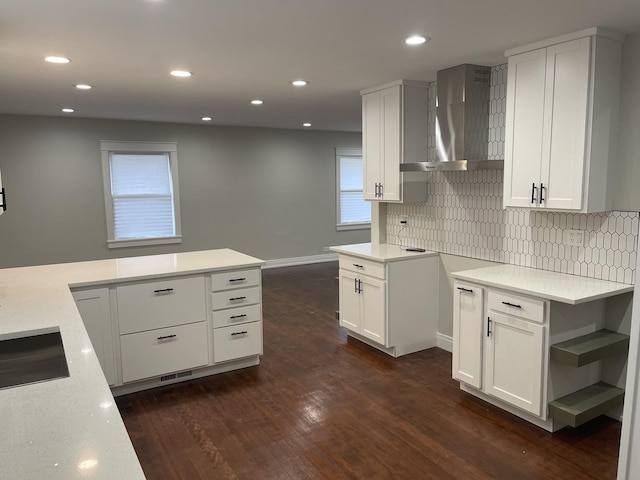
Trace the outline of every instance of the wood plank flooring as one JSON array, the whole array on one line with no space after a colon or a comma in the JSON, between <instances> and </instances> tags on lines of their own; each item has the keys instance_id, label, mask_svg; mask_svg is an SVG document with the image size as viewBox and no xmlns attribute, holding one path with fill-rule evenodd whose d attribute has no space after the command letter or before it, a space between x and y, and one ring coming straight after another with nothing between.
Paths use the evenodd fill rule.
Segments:
<instances>
[{"instance_id":1,"label":"wood plank flooring","mask_svg":"<svg viewBox=\"0 0 640 480\"><path fill-rule=\"evenodd\" d=\"M395 359L348 337L333 316L338 304L337 263L330 263L263 271L264 355L259 366L121 397L116 400L147 479L245 479L249 480L350 479L599 479L615 479L621 423L602 417L577 429L565 429L552 435L459 390L458 383L451 379L451 354L436 348Z\"/></svg>"}]
</instances>

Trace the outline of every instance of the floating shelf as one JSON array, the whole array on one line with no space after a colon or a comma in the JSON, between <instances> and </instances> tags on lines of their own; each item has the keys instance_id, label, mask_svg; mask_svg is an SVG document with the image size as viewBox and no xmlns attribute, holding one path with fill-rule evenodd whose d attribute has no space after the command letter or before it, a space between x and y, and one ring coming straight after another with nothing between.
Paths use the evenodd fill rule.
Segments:
<instances>
[{"instance_id":1,"label":"floating shelf","mask_svg":"<svg viewBox=\"0 0 640 480\"><path fill-rule=\"evenodd\" d=\"M567 424L573 427L576 427L606 412L623 403L624 395L624 390L610 385L603 382L599 382L586 388L573 393L549 403L549 410L550 416L557 420Z\"/></svg>"},{"instance_id":2,"label":"floating shelf","mask_svg":"<svg viewBox=\"0 0 640 480\"><path fill-rule=\"evenodd\" d=\"M608 330L601 330L550 346L550 356L552 360L573 366L578 367L597 361L609 356L628 351L629 341L629 336Z\"/></svg>"}]
</instances>

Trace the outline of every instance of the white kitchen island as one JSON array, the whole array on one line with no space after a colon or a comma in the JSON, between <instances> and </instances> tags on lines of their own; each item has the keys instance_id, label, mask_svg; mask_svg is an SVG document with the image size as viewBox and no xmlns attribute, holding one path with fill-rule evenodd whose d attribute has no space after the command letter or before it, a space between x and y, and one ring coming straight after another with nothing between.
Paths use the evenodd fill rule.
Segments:
<instances>
[{"instance_id":1,"label":"white kitchen island","mask_svg":"<svg viewBox=\"0 0 640 480\"><path fill-rule=\"evenodd\" d=\"M80 315L70 289L122 283L246 268L259 268L265 261L228 249L205 251L8 269L0 270L0 341L60 330L69 372L68 377L0 390L0 424L1 428L0 455L1 477L9 479L143 479L143 473Z\"/></svg>"}]
</instances>

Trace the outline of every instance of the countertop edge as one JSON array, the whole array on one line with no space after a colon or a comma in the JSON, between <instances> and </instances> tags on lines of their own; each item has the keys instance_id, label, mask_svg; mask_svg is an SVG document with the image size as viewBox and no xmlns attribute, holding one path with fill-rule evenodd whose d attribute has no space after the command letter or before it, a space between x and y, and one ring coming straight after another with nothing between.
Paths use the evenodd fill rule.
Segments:
<instances>
[{"instance_id":1,"label":"countertop edge","mask_svg":"<svg viewBox=\"0 0 640 480\"><path fill-rule=\"evenodd\" d=\"M440 255L439 252L426 250L425 252L407 252L403 250L404 253L388 256L390 257L376 255L355 250L348 248L350 247L362 245L367 245L365 244L356 244L354 245L333 246L329 247L330 251L340 254L352 256L369 260L388 263L415 259L418 258L426 258ZM394 245L391 246L400 248L402 247ZM392 244L384 244L388 246Z\"/></svg>"},{"instance_id":2,"label":"countertop edge","mask_svg":"<svg viewBox=\"0 0 640 480\"><path fill-rule=\"evenodd\" d=\"M590 295L579 297L571 296L573 297L562 296L538 290L500 282L478 278L477 276L473 276L465 275L465 271L459 272L452 272L451 275L454 279L461 280L486 286L504 289L514 292L558 302L574 305L580 304L611 297L634 291L634 286L630 285L614 290L606 292L597 293ZM556 272L550 272L562 275L570 275ZM495 267L486 267L490 269ZM581 278L589 278L587 277L578 277Z\"/></svg>"},{"instance_id":3,"label":"countertop edge","mask_svg":"<svg viewBox=\"0 0 640 480\"><path fill-rule=\"evenodd\" d=\"M112 285L124 283L153 280L161 278L187 276L203 274L223 270L234 270L246 268L261 267L265 265L267 261L259 261L238 263L234 265L228 265L212 267L206 267L194 269L188 269L181 271L162 272L143 274L133 274L128 276L115 278L111 277L107 278L68 283L69 290L82 288Z\"/></svg>"}]
</instances>

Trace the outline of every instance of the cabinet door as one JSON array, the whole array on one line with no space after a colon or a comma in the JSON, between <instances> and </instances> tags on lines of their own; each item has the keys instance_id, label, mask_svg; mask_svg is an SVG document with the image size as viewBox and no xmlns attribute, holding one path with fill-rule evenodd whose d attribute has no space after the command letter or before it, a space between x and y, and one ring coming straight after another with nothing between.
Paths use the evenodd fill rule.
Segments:
<instances>
[{"instance_id":1,"label":"cabinet door","mask_svg":"<svg viewBox=\"0 0 640 480\"><path fill-rule=\"evenodd\" d=\"M116 385L116 369L114 349L112 322L110 314L109 291L106 287L92 290L72 292L75 302L103 371L109 385Z\"/></svg>"},{"instance_id":2,"label":"cabinet door","mask_svg":"<svg viewBox=\"0 0 640 480\"><path fill-rule=\"evenodd\" d=\"M490 312L486 339L485 374L484 391L489 394L540 417L542 404L543 360L544 332L544 326L536 324L493 312Z\"/></svg>"},{"instance_id":3,"label":"cabinet door","mask_svg":"<svg viewBox=\"0 0 640 480\"><path fill-rule=\"evenodd\" d=\"M483 325L483 289L478 287L456 282L454 286L453 344L453 363L452 374L453 378L477 388L482 388L482 361Z\"/></svg>"},{"instance_id":4,"label":"cabinet door","mask_svg":"<svg viewBox=\"0 0 640 480\"><path fill-rule=\"evenodd\" d=\"M185 325L124 335L120 337L123 383L134 381L191 369L207 365L208 361L208 343L206 321Z\"/></svg>"},{"instance_id":5,"label":"cabinet door","mask_svg":"<svg viewBox=\"0 0 640 480\"><path fill-rule=\"evenodd\" d=\"M213 333L214 361L217 363L246 357L256 355L261 355L263 351L262 326L262 322L252 322L239 325L220 328L215 329Z\"/></svg>"},{"instance_id":6,"label":"cabinet door","mask_svg":"<svg viewBox=\"0 0 640 480\"><path fill-rule=\"evenodd\" d=\"M207 318L204 282L204 277L199 276L183 278L168 278L157 281L116 286L117 296L120 335L178 325L203 321Z\"/></svg>"},{"instance_id":7,"label":"cabinet door","mask_svg":"<svg viewBox=\"0 0 640 480\"><path fill-rule=\"evenodd\" d=\"M359 277L360 282L361 310L362 314L361 334L366 337L382 345L386 345L386 296L385 282L375 279L367 277Z\"/></svg>"},{"instance_id":8,"label":"cabinet door","mask_svg":"<svg viewBox=\"0 0 640 480\"><path fill-rule=\"evenodd\" d=\"M381 181L382 176L381 165L382 152L381 151L381 95L379 91L367 94L362 97L363 146L364 200L378 200L377 193L377 186Z\"/></svg>"},{"instance_id":9,"label":"cabinet door","mask_svg":"<svg viewBox=\"0 0 640 480\"><path fill-rule=\"evenodd\" d=\"M340 325L356 333L360 333L361 322L360 295L358 291L358 285L356 281L356 275L350 272L344 270L340 270L340 278L339 282L340 290L339 298L340 318Z\"/></svg>"},{"instance_id":10,"label":"cabinet door","mask_svg":"<svg viewBox=\"0 0 640 480\"><path fill-rule=\"evenodd\" d=\"M540 206L556 209L581 209L584 180L590 69L590 56L591 38L584 38L547 48L546 63L545 111L543 139L543 156L541 172L541 181L544 185L544 200Z\"/></svg>"},{"instance_id":11,"label":"cabinet door","mask_svg":"<svg viewBox=\"0 0 640 480\"><path fill-rule=\"evenodd\" d=\"M381 147L382 151L381 166L382 174L381 178L382 188L382 194L381 199L384 201L400 201L400 167L402 152L401 139L402 141L402 134L401 130L402 126L401 118L402 108L402 91L400 86L396 86L381 91L382 118L381 122L383 131L381 137L382 144Z\"/></svg>"},{"instance_id":12,"label":"cabinet door","mask_svg":"<svg viewBox=\"0 0 640 480\"><path fill-rule=\"evenodd\" d=\"M539 189L540 168L542 156L545 89L546 48L509 57L508 68L504 179L504 206L519 207L529 207L537 205L539 191L533 191L533 184Z\"/></svg>"}]
</instances>

